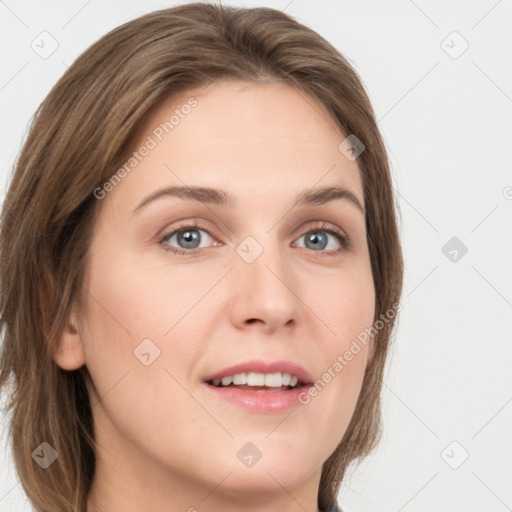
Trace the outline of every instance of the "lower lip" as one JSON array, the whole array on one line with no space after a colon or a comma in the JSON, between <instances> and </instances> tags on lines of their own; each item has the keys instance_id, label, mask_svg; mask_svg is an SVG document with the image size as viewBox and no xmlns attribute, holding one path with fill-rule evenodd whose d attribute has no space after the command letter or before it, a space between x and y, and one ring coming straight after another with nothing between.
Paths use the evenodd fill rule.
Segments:
<instances>
[{"instance_id":1,"label":"lower lip","mask_svg":"<svg viewBox=\"0 0 512 512\"><path fill-rule=\"evenodd\" d=\"M253 391L229 387L217 387L205 383L203 384L217 396L229 402L246 409L261 412L281 412L298 406L303 405L298 397L307 395L308 386L302 386L302 387L284 391Z\"/></svg>"}]
</instances>

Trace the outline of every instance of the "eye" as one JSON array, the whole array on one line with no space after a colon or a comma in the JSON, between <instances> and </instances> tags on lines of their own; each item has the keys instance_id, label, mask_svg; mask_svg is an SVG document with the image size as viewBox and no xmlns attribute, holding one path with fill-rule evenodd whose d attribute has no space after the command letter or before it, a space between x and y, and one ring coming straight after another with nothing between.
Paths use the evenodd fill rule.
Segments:
<instances>
[{"instance_id":1,"label":"eye","mask_svg":"<svg viewBox=\"0 0 512 512\"><path fill-rule=\"evenodd\" d=\"M316 252L322 253L326 255L336 255L343 251L347 251L351 248L351 244L350 240L340 229L333 225L323 223L314 229L309 231L301 236L300 238L305 238L306 248L309 248ZM331 243L331 248L328 250L324 250L329 244L329 237L325 234L328 234L338 242Z\"/></svg>"},{"instance_id":2,"label":"eye","mask_svg":"<svg viewBox=\"0 0 512 512\"><path fill-rule=\"evenodd\" d=\"M166 235L159 241L166 252L170 251L176 254L185 255L190 255L206 247L199 247L206 237L206 243L213 238L208 231L195 221L193 224L186 224L175 229ZM303 234L299 239L306 237L306 247L323 255L329 255L334 256L344 251L350 250L351 246L351 241L339 228L334 225L323 223L319 226ZM329 248L329 250L325 250L328 245L333 245L333 243L329 244L329 238L326 234L335 239L334 248ZM207 236L201 235L202 232Z\"/></svg>"},{"instance_id":3,"label":"eye","mask_svg":"<svg viewBox=\"0 0 512 512\"><path fill-rule=\"evenodd\" d=\"M177 228L167 235L160 241L165 251L170 251L179 254L190 254L203 247L199 247L204 237L199 233L205 233L207 238L213 239L206 229L204 229L196 222L192 225L187 225ZM180 246L176 247L172 246L169 242L173 240Z\"/></svg>"}]
</instances>

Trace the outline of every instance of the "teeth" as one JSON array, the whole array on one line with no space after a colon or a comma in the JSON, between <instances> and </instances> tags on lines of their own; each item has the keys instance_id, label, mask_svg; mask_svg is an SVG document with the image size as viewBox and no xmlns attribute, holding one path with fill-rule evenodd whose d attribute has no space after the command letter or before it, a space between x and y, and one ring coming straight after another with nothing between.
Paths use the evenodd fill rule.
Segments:
<instances>
[{"instance_id":1,"label":"teeth","mask_svg":"<svg viewBox=\"0 0 512 512\"><path fill-rule=\"evenodd\" d=\"M220 380L223 386L227 386L233 382L233 377L231 376L225 376ZM215 384L215 380L217 380L216 378L214 381L214 385Z\"/></svg>"},{"instance_id":2,"label":"teeth","mask_svg":"<svg viewBox=\"0 0 512 512\"><path fill-rule=\"evenodd\" d=\"M295 387L299 381L298 377L285 373L278 372L265 374L263 373L249 372L247 373L243 373L225 376L221 379L213 379L212 383L215 386L244 385L253 386L262 386L278 388L285 386Z\"/></svg>"},{"instance_id":3,"label":"teeth","mask_svg":"<svg viewBox=\"0 0 512 512\"><path fill-rule=\"evenodd\" d=\"M261 373L254 373L250 372L252 373L248 373L247 380L247 385L254 386L264 386L265 384L265 375Z\"/></svg>"},{"instance_id":4,"label":"teeth","mask_svg":"<svg viewBox=\"0 0 512 512\"><path fill-rule=\"evenodd\" d=\"M264 376L265 386L270 387L281 387L282 385L282 377L281 373L277 372L278 373L266 374Z\"/></svg>"},{"instance_id":5,"label":"teeth","mask_svg":"<svg viewBox=\"0 0 512 512\"><path fill-rule=\"evenodd\" d=\"M247 384L247 375L244 373L240 373L242 374L235 374L233 377L233 383L236 385L242 385Z\"/></svg>"},{"instance_id":6,"label":"teeth","mask_svg":"<svg viewBox=\"0 0 512 512\"><path fill-rule=\"evenodd\" d=\"M286 373L283 373L282 376L282 384L286 386L290 385L291 375Z\"/></svg>"}]
</instances>

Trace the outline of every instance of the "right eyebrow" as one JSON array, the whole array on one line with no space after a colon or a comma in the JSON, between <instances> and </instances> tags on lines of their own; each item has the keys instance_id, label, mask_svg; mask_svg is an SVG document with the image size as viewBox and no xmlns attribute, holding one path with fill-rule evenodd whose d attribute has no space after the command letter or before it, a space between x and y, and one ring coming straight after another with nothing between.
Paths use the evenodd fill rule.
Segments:
<instances>
[{"instance_id":1,"label":"right eyebrow","mask_svg":"<svg viewBox=\"0 0 512 512\"><path fill-rule=\"evenodd\" d=\"M143 199L132 212L132 215L149 203L163 197L175 197L193 200L202 203L212 204L221 206L226 205L234 208L238 203L234 197L222 190L206 187L188 187L174 186L158 190Z\"/></svg>"}]
</instances>

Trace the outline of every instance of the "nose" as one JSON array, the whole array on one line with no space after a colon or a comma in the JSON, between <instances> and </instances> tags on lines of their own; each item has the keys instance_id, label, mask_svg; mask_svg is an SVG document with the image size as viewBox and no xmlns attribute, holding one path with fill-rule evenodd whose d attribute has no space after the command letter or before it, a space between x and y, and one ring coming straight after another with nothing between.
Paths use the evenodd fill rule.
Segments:
<instances>
[{"instance_id":1,"label":"nose","mask_svg":"<svg viewBox=\"0 0 512 512\"><path fill-rule=\"evenodd\" d=\"M283 327L290 329L296 324L298 312L301 302L297 294L298 281L294 275L292 267L286 262L282 247L277 247L277 243L271 247L266 242L261 253L253 262L250 258L245 260L242 252L236 254L234 268L232 272L233 293L230 313L233 325L241 329L258 328L268 334L272 333Z\"/></svg>"}]
</instances>

